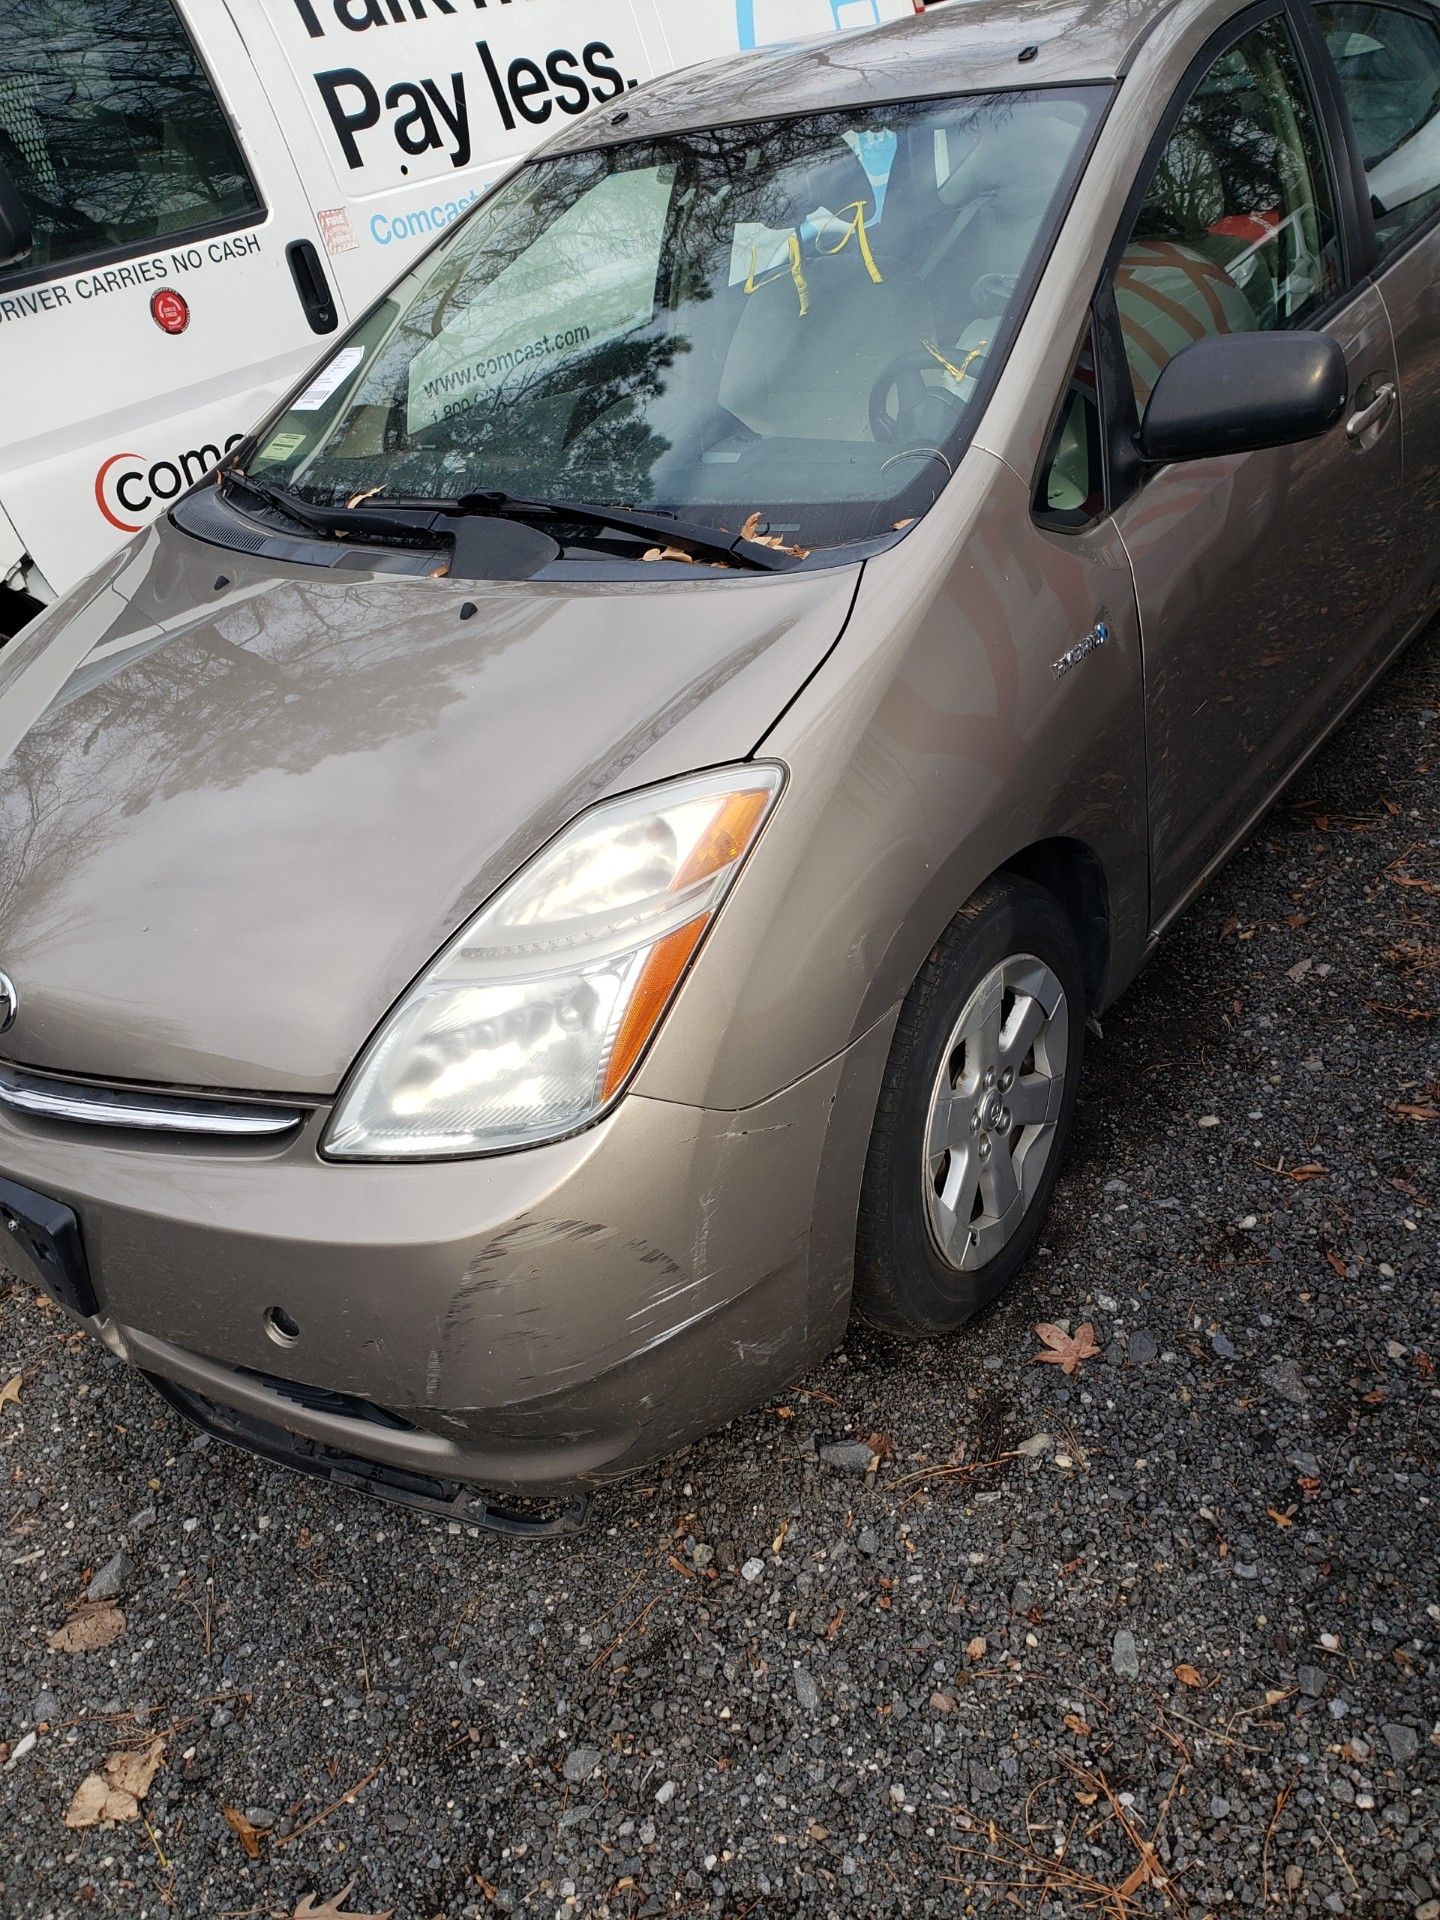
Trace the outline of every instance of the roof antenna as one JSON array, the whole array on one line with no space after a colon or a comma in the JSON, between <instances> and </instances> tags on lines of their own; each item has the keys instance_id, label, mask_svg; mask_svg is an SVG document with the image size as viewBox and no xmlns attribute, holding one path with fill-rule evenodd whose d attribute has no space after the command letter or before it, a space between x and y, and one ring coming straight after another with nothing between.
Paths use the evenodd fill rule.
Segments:
<instances>
[{"instance_id":1,"label":"roof antenna","mask_svg":"<svg viewBox=\"0 0 1440 1920\"><path fill-rule=\"evenodd\" d=\"M1029 44L1020 51L1018 58L1020 63L1028 63L1034 61L1038 56L1039 48L1037 44Z\"/></svg>"}]
</instances>

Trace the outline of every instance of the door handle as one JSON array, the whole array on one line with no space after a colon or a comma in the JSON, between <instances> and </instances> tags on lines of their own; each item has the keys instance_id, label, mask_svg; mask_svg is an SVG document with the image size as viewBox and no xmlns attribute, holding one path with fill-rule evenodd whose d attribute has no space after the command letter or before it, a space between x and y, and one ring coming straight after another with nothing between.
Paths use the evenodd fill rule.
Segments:
<instances>
[{"instance_id":1,"label":"door handle","mask_svg":"<svg viewBox=\"0 0 1440 1920\"><path fill-rule=\"evenodd\" d=\"M1358 442L1368 431L1386 418L1396 399L1396 388L1392 382L1384 382L1375 389L1374 396L1368 404L1356 410L1347 422L1346 432L1351 442Z\"/></svg>"},{"instance_id":2,"label":"door handle","mask_svg":"<svg viewBox=\"0 0 1440 1920\"><path fill-rule=\"evenodd\" d=\"M286 255L307 321L314 332L322 335L334 332L339 324L339 314L318 251L311 241L302 239L288 244Z\"/></svg>"}]
</instances>

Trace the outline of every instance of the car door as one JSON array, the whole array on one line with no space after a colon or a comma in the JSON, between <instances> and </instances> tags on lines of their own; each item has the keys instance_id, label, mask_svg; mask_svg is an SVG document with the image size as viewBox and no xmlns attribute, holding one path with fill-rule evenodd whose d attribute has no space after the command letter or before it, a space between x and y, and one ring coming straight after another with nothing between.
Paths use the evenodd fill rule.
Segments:
<instances>
[{"instance_id":1,"label":"car door","mask_svg":"<svg viewBox=\"0 0 1440 1920\"><path fill-rule=\"evenodd\" d=\"M34 239L28 255L0 271L0 350L6 411L0 429L0 501L49 589L61 593L196 480L299 377L344 316L330 292L316 244L319 232L255 73L225 8L207 7L199 46L169 0L71 0L38 9L25 0L0 0L0 159L28 216Z\"/></svg>"},{"instance_id":2,"label":"car door","mask_svg":"<svg viewBox=\"0 0 1440 1920\"><path fill-rule=\"evenodd\" d=\"M1264 807L1287 772L1338 709L1388 629L1401 477L1395 358L1388 318L1377 289L1356 284L1357 235L1346 170L1335 166L1336 126L1323 117L1285 10L1258 6L1239 16L1192 66L1160 130L1114 248L1101 309L1119 388L1115 466L1123 481L1115 517L1133 566L1145 651L1153 922L1163 926ZM1158 373L1177 352L1209 334L1323 326L1345 351L1353 408L1345 424L1307 444L1156 469L1138 467L1132 440Z\"/></svg>"},{"instance_id":3,"label":"car door","mask_svg":"<svg viewBox=\"0 0 1440 1920\"><path fill-rule=\"evenodd\" d=\"M1423 0L1377 5L1336 2L1315 9L1366 178L1361 212L1374 224L1378 287L1394 330L1400 381L1404 461L1404 493L1398 547L1400 624L1412 627L1440 605L1440 10Z\"/></svg>"}]
</instances>

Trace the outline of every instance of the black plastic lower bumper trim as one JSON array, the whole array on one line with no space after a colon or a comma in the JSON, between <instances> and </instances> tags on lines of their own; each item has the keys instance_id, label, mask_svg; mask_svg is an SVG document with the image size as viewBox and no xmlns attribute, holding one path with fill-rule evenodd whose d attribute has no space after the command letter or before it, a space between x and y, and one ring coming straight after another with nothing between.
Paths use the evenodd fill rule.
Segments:
<instances>
[{"instance_id":1,"label":"black plastic lower bumper trim","mask_svg":"<svg viewBox=\"0 0 1440 1920\"><path fill-rule=\"evenodd\" d=\"M505 1501L467 1483L414 1472L366 1459L222 1404L160 1376L146 1373L149 1384L193 1426L231 1445L296 1472L327 1481L382 1500L511 1537L542 1539L578 1533L584 1527L590 1499L585 1494L570 1500Z\"/></svg>"},{"instance_id":2,"label":"black plastic lower bumper trim","mask_svg":"<svg viewBox=\"0 0 1440 1920\"><path fill-rule=\"evenodd\" d=\"M77 1219L71 1208L19 1184L0 1178L0 1233L7 1235L0 1247L0 1263L8 1246L14 1259L56 1302L81 1318L94 1318L98 1309Z\"/></svg>"}]
</instances>

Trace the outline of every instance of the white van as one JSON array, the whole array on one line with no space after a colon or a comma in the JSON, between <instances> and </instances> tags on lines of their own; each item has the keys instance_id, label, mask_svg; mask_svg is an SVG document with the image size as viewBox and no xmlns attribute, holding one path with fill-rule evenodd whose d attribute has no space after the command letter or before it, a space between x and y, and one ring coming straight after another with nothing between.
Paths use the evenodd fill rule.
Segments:
<instances>
[{"instance_id":1,"label":"white van","mask_svg":"<svg viewBox=\"0 0 1440 1920\"><path fill-rule=\"evenodd\" d=\"M856 31L917 11L917 0L0 0L0 642L193 483L298 379L329 336L365 309L501 170L568 120L673 67L817 33Z\"/></svg>"}]
</instances>

